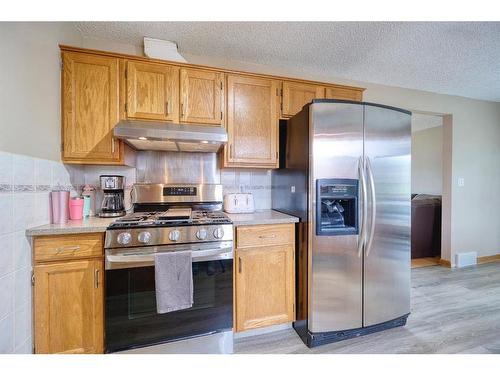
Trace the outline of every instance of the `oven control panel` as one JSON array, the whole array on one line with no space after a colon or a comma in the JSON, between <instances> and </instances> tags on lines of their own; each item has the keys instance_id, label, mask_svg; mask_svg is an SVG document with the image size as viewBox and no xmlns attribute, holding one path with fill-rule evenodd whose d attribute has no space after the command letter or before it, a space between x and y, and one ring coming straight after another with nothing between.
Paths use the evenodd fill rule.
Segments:
<instances>
[{"instance_id":1,"label":"oven control panel","mask_svg":"<svg viewBox=\"0 0 500 375\"><path fill-rule=\"evenodd\" d=\"M174 186L168 186L163 188L163 196L196 196L197 194L197 187L191 186L178 187L178 186L172 187Z\"/></svg>"}]
</instances>

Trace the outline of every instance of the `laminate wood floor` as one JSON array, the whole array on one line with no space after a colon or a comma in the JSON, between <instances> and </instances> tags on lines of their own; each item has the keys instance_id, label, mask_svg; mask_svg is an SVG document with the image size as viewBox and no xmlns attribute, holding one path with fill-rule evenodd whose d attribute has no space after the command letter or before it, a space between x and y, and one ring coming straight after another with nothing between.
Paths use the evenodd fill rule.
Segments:
<instances>
[{"instance_id":1,"label":"laminate wood floor","mask_svg":"<svg viewBox=\"0 0 500 375\"><path fill-rule=\"evenodd\" d=\"M421 258L411 259L411 269L416 268L439 265L440 257L424 257L426 258Z\"/></svg>"},{"instance_id":2,"label":"laminate wood floor","mask_svg":"<svg viewBox=\"0 0 500 375\"><path fill-rule=\"evenodd\" d=\"M293 329L289 329L263 335L236 339L234 347L235 353L285 354L290 353L453 353L500 353L500 262L467 268L455 269L437 266L412 269L411 312L406 326L310 349L303 344Z\"/></svg>"}]
</instances>

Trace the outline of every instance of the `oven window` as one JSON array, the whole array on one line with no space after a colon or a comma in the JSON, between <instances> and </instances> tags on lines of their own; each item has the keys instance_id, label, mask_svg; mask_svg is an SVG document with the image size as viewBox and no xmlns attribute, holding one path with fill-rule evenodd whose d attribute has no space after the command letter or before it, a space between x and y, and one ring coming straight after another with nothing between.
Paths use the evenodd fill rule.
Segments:
<instances>
[{"instance_id":1,"label":"oven window","mask_svg":"<svg viewBox=\"0 0 500 375\"><path fill-rule=\"evenodd\" d=\"M154 267L143 267L113 270L106 270L106 352L113 352L139 346L149 345L210 332L223 330L232 328L233 304L233 260L218 260L214 261L192 263L194 303L191 308L163 314L157 314L156 305Z\"/></svg>"}]
</instances>

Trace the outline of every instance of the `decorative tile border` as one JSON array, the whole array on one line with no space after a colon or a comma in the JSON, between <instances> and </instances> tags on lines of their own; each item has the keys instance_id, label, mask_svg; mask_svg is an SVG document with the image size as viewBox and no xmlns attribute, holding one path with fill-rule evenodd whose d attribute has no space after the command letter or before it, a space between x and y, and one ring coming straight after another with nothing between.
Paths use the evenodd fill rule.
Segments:
<instances>
[{"instance_id":1,"label":"decorative tile border","mask_svg":"<svg viewBox=\"0 0 500 375\"><path fill-rule=\"evenodd\" d=\"M239 190L241 186L242 190L271 190L273 186L269 185L247 185L243 184L235 185L224 185L223 183L223 190Z\"/></svg>"},{"instance_id":2,"label":"decorative tile border","mask_svg":"<svg viewBox=\"0 0 500 375\"><path fill-rule=\"evenodd\" d=\"M84 185L73 186L71 185L53 185L55 186L47 185L20 185L0 184L0 193L17 193L40 192L49 192L55 190L82 191Z\"/></svg>"},{"instance_id":3,"label":"decorative tile border","mask_svg":"<svg viewBox=\"0 0 500 375\"><path fill-rule=\"evenodd\" d=\"M32 185L13 185L13 192L33 192L35 191L35 187Z\"/></svg>"},{"instance_id":4,"label":"decorative tile border","mask_svg":"<svg viewBox=\"0 0 500 375\"><path fill-rule=\"evenodd\" d=\"M4 192L9 193L13 191L12 185L8 184L0 184L0 193Z\"/></svg>"},{"instance_id":5,"label":"decorative tile border","mask_svg":"<svg viewBox=\"0 0 500 375\"><path fill-rule=\"evenodd\" d=\"M36 185L36 191L39 192L45 192L50 191L52 190L52 186L50 185Z\"/></svg>"}]
</instances>

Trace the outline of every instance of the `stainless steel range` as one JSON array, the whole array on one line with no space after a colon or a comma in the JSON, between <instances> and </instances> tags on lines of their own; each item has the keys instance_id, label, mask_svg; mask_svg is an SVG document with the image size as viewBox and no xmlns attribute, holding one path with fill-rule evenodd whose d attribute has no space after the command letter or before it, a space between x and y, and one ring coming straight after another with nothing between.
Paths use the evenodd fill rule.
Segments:
<instances>
[{"instance_id":1,"label":"stainless steel range","mask_svg":"<svg viewBox=\"0 0 500 375\"><path fill-rule=\"evenodd\" d=\"M115 221L107 228L105 240L106 292L106 352L126 351L176 353L193 353L232 352L233 282L233 226L231 221L222 211L222 185L200 185L135 184L132 193L133 213ZM192 251L193 289L194 305L188 309L162 314L156 312L154 261L155 253L187 250Z\"/></svg>"}]
</instances>

